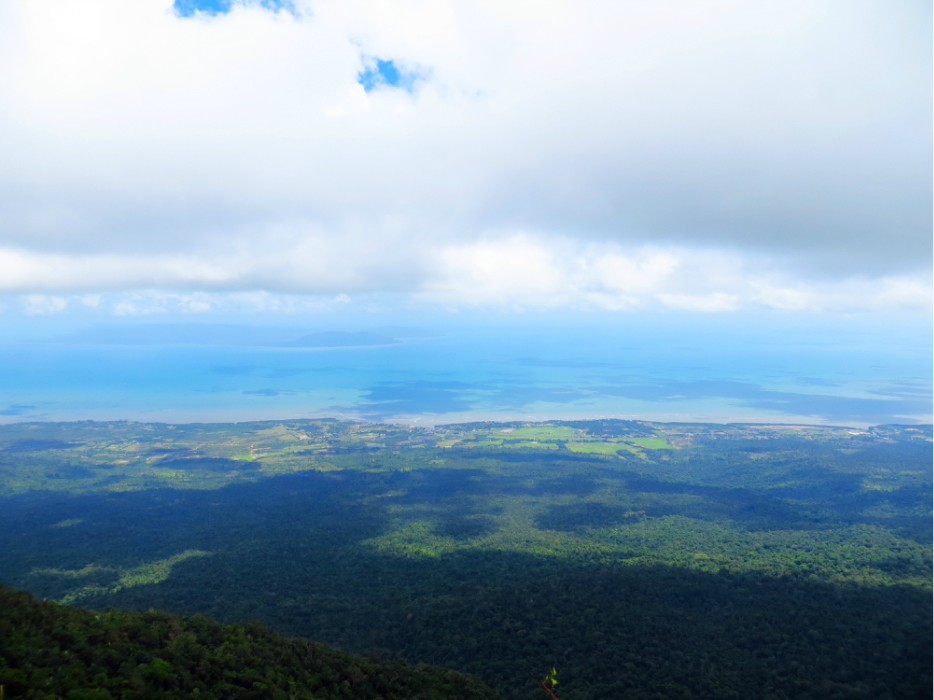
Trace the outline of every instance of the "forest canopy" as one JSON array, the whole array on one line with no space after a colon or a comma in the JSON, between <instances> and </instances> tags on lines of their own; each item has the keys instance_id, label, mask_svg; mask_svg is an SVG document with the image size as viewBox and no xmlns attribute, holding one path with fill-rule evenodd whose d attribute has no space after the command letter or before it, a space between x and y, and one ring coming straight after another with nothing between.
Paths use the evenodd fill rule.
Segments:
<instances>
[{"instance_id":1,"label":"forest canopy","mask_svg":"<svg viewBox=\"0 0 934 700\"><path fill-rule=\"evenodd\" d=\"M0 531L2 583L81 608L201 614L230 625L259 619L273 630L389 661L436 664L478 677L508 698L540 698L545 693L537 682L551 668L559 669L561 700L668 697L719 698L929 697L931 681L931 426L879 426L866 430L810 426L664 424L636 420L450 425L431 430L333 421L281 421L264 423L176 425L131 423L20 424L0 427L0 465L6 526Z\"/></svg>"}]
</instances>

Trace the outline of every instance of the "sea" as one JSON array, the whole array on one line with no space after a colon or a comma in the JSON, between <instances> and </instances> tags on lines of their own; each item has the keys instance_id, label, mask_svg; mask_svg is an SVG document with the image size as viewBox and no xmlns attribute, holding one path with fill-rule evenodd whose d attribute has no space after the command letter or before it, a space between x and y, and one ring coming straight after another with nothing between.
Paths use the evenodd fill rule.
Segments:
<instances>
[{"instance_id":1,"label":"sea","mask_svg":"<svg viewBox=\"0 0 934 700\"><path fill-rule=\"evenodd\" d=\"M611 418L717 423L740 422L853 426L931 422L932 352L930 321L925 317L851 317L769 313L740 315L591 313L434 314L414 313L276 318L236 317L136 319L7 319L7 331L0 340L0 422L53 421L231 422L330 417L348 420L403 423L426 427L455 422Z\"/></svg>"}]
</instances>

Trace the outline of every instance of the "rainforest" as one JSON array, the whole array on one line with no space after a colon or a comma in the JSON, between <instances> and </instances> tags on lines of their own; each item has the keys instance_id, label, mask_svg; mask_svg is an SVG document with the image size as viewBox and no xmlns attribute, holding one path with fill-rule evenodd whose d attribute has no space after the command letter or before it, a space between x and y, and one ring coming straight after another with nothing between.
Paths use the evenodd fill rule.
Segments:
<instances>
[{"instance_id":1,"label":"rainforest","mask_svg":"<svg viewBox=\"0 0 934 700\"><path fill-rule=\"evenodd\" d=\"M290 420L255 423L178 425L128 422L22 423L0 426L0 583L4 584L0 632L0 680L10 697L457 697L548 698L540 681L556 668L560 700L624 698L928 698L931 689L932 427L883 425L863 430L809 425L683 424L614 420L451 424L428 429L332 420ZM64 653L85 664L65 678Z\"/></svg>"}]
</instances>

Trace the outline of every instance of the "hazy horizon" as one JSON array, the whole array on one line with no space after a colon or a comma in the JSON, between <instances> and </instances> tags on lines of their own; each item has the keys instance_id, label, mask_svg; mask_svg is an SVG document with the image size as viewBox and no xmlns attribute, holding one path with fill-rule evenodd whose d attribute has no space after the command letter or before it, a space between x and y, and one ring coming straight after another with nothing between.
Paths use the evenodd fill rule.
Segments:
<instances>
[{"instance_id":1,"label":"hazy horizon","mask_svg":"<svg viewBox=\"0 0 934 700\"><path fill-rule=\"evenodd\" d=\"M5 2L0 7L0 375L0 421L101 419L229 420L330 415L370 420L531 419L593 415L677 420L806 422L852 424L931 421L932 309L932 8L912 2L683 2L397 3L389 14L377 4L323 0L146 0L123 5L91 0L80 3Z\"/></svg>"}]
</instances>

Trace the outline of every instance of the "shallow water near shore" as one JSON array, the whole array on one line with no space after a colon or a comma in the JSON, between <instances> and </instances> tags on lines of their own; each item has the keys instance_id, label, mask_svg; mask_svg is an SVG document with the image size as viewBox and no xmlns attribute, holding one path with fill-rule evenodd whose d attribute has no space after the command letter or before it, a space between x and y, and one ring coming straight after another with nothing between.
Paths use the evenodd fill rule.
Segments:
<instances>
[{"instance_id":1,"label":"shallow water near shore","mask_svg":"<svg viewBox=\"0 0 934 700\"><path fill-rule=\"evenodd\" d=\"M809 329L761 323L684 324L680 319L607 319L602 317L575 321L521 318L511 326L441 321L390 326L360 318L342 325L318 321L313 324L92 324L57 332L50 326L34 326L0 343L0 417L1 421L116 420L207 422L326 416L427 425L464 420L536 420L596 416L674 421L820 423L858 426L930 421L931 347L924 328L867 329L862 326Z\"/></svg>"}]
</instances>

